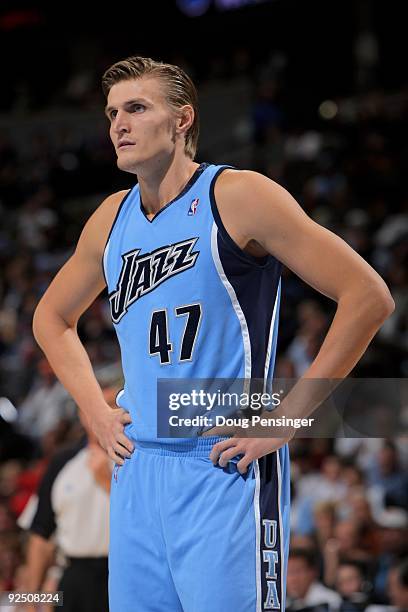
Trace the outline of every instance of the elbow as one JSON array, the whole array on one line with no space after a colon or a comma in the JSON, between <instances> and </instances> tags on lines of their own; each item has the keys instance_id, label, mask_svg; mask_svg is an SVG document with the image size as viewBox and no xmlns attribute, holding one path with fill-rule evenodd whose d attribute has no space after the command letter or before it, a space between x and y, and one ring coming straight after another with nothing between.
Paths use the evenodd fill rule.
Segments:
<instances>
[{"instance_id":1,"label":"elbow","mask_svg":"<svg viewBox=\"0 0 408 612\"><path fill-rule=\"evenodd\" d=\"M348 307L352 309L356 316L368 323L377 329L381 327L385 320L389 318L395 309L395 303L389 290L386 284L383 282L369 285L371 286L360 287L354 291L349 292L347 296L343 296L344 303L348 303Z\"/></svg>"},{"instance_id":2,"label":"elbow","mask_svg":"<svg viewBox=\"0 0 408 612\"><path fill-rule=\"evenodd\" d=\"M389 294L387 301L386 308L386 314L385 318L387 318L392 315L395 310L395 302L393 298L392 297L391 293L388 292Z\"/></svg>"},{"instance_id":3,"label":"elbow","mask_svg":"<svg viewBox=\"0 0 408 612\"><path fill-rule=\"evenodd\" d=\"M375 296L373 296L373 313L375 317L376 322L380 325L387 319L391 316L395 309L395 303L393 298L387 286L376 292Z\"/></svg>"},{"instance_id":4,"label":"elbow","mask_svg":"<svg viewBox=\"0 0 408 612\"><path fill-rule=\"evenodd\" d=\"M367 315L378 328L391 316L395 309L395 303L388 286L387 285L382 277L376 273L374 275L367 278L360 289L363 289L363 295L359 293L367 307Z\"/></svg>"},{"instance_id":5,"label":"elbow","mask_svg":"<svg viewBox=\"0 0 408 612\"><path fill-rule=\"evenodd\" d=\"M43 349L44 339L48 332L49 332L50 324L52 324L54 313L46 306L41 299L34 312L32 323L32 330L34 338L41 349Z\"/></svg>"},{"instance_id":6,"label":"elbow","mask_svg":"<svg viewBox=\"0 0 408 612\"><path fill-rule=\"evenodd\" d=\"M34 312L32 323L32 330L34 338L39 346L41 346L41 342L40 340L41 336L41 332L43 317L41 301L37 306Z\"/></svg>"},{"instance_id":7,"label":"elbow","mask_svg":"<svg viewBox=\"0 0 408 612\"><path fill-rule=\"evenodd\" d=\"M32 329L33 335L40 348L44 350L44 344L47 343L50 338L54 339L66 330L71 329L76 330L77 320L73 322L69 322L55 309L53 305L41 299L34 312L32 323Z\"/></svg>"}]
</instances>

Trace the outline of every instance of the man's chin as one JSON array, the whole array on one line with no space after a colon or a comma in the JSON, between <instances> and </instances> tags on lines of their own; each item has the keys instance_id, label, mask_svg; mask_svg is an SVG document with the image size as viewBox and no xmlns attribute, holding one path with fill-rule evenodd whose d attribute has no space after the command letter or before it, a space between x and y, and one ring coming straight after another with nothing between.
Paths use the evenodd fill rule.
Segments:
<instances>
[{"instance_id":1,"label":"man's chin","mask_svg":"<svg viewBox=\"0 0 408 612\"><path fill-rule=\"evenodd\" d=\"M117 166L120 170L131 173L136 173L136 169L138 165L139 162L138 162L134 160L127 160L118 158L117 161Z\"/></svg>"}]
</instances>

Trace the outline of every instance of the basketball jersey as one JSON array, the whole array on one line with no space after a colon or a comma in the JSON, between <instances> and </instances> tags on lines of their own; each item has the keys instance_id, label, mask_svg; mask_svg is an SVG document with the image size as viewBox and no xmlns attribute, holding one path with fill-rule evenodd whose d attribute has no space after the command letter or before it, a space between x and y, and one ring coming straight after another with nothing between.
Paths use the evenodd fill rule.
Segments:
<instances>
[{"instance_id":1,"label":"basketball jersey","mask_svg":"<svg viewBox=\"0 0 408 612\"><path fill-rule=\"evenodd\" d=\"M264 389L268 391L272 379L277 341L281 264L275 257L256 258L240 249L224 228L214 195L216 178L228 167L203 163L197 169L181 193L164 207L150 220L144 212L138 184L131 189L121 203L107 241L103 259L104 272L108 289L111 316L120 344L125 384L117 399L117 404L131 414L132 424L128 430L137 441L157 441L157 382L159 378L213 379L264 378Z\"/></svg>"}]
</instances>

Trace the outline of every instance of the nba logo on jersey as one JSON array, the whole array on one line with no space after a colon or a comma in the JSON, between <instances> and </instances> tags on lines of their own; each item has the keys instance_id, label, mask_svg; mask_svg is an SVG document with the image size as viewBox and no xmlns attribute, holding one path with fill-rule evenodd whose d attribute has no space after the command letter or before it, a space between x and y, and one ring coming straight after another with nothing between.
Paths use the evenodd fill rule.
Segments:
<instances>
[{"instance_id":1,"label":"nba logo on jersey","mask_svg":"<svg viewBox=\"0 0 408 612\"><path fill-rule=\"evenodd\" d=\"M199 202L199 198L195 198L191 203L188 213L189 216L195 215L196 214Z\"/></svg>"}]
</instances>

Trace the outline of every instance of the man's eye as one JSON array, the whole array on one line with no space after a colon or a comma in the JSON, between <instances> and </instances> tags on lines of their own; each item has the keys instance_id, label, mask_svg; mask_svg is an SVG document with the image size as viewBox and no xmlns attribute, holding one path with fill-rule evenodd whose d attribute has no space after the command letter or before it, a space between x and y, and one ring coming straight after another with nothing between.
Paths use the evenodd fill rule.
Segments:
<instances>
[{"instance_id":1,"label":"man's eye","mask_svg":"<svg viewBox=\"0 0 408 612\"><path fill-rule=\"evenodd\" d=\"M137 112L142 112L145 108L145 106L141 104L136 104L132 106L132 111Z\"/></svg>"},{"instance_id":2,"label":"man's eye","mask_svg":"<svg viewBox=\"0 0 408 612\"><path fill-rule=\"evenodd\" d=\"M116 110L112 110L109 115L109 117L112 121L116 116L117 112Z\"/></svg>"}]
</instances>

